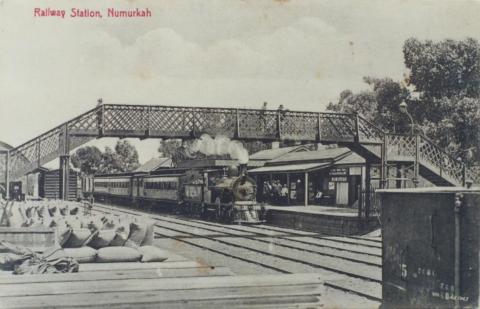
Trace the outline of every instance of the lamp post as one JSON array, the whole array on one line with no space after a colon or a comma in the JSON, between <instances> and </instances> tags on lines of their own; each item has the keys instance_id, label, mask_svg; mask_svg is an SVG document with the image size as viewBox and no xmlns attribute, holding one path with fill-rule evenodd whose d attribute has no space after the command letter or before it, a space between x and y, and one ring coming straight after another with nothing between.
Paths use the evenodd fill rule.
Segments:
<instances>
[{"instance_id":1,"label":"lamp post","mask_svg":"<svg viewBox=\"0 0 480 309\"><path fill-rule=\"evenodd\" d=\"M411 135L414 135L414 123L413 119L411 115L408 111L408 106L406 102L404 101L402 101L399 106L399 109L401 113L405 114L409 117L411 124Z\"/></svg>"},{"instance_id":2,"label":"lamp post","mask_svg":"<svg viewBox=\"0 0 480 309\"><path fill-rule=\"evenodd\" d=\"M414 170L413 183L414 187L417 187L419 182L419 168L418 164L419 158L419 142L418 135L413 138L415 138L415 149L414 166ZM399 109L401 113L405 114L409 117L411 124L411 130L410 135L414 136L414 123L413 118L409 112L408 111L408 106L406 102L402 101L399 106Z\"/></svg>"}]
</instances>

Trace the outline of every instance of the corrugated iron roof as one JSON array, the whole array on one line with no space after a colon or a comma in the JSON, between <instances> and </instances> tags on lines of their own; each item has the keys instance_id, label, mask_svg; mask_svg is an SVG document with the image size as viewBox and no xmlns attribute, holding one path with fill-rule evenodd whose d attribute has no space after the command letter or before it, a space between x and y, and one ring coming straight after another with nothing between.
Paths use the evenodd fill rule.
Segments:
<instances>
[{"instance_id":1,"label":"corrugated iron roof","mask_svg":"<svg viewBox=\"0 0 480 309\"><path fill-rule=\"evenodd\" d=\"M357 154L353 152L352 153L341 159L337 161L335 161L335 165L345 164L346 165L361 164L365 164L366 160L364 158Z\"/></svg>"},{"instance_id":2,"label":"corrugated iron roof","mask_svg":"<svg viewBox=\"0 0 480 309\"><path fill-rule=\"evenodd\" d=\"M322 163L315 163L295 164L275 166L266 166L254 169L247 171L251 174L260 173L273 173L296 172L308 172L321 169L326 168L332 165L332 164L328 162Z\"/></svg>"},{"instance_id":3,"label":"corrugated iron roof","mask_svg":"<svg viewBox=\"0 0 480 309\"><path fill-rule=\"evenodd\" d=\"M148 161L136 169L134 172L149 172L154 171L160 168L168 168L172 167L172 160L169 158L164 157L160 158L153 158Z\"/></svg>"},{"instance_id":4,"label":"corrugated iron roof","mask_svg":"<svg viewBox=\"0 0 480 309\"><path fill-rule=\"evenodd\" d=\"M308 148L303 145L299 145L297 146L285 147L272 149L268 149L260 151L255 153L250 156L250 160L270 160L278 158L282 156L291 152L298 152L306 150L308 150Z\"/></svg>"},{"instance_id":5,"label":"corrugated iron roof","mask_svg":"<svg viewBox=\"0 0 480 309\"><path fill-rule=\"evenodd\" d=\"M339 148L321 149L313 151L309 151L289 153L282 156L276 159L274 159L268 162L267 165L273 164L277 164L304 161L324 161L333 160L343 156L349 153L351 151L347 148L341 147Z\"/></svg>"}]
</instances>

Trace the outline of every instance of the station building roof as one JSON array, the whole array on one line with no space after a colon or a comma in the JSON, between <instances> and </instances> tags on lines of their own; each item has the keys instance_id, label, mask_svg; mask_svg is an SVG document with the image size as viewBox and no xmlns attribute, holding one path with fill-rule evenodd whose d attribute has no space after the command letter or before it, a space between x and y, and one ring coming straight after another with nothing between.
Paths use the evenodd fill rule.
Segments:
<instances>
[{"instance_id":1,"label":"station building roof","mask_svg":"<svg viewBox=\"0 0 480 309\"><path fill-rule=\"evenodd\" d=\"M330 162L337 161L346 157L353 152L347 148L340 147L338 148L324 148L312 151L308 151L291 153L286 154L278 158L269 161L266 165L279 165L301 163Z\"/></svg>"},{"instance_id":2,"label":"station building roof","mask_svg":"<svg viewBox=\"0 0 480 309\"><path fill-rule=\"evenodd\" d=\"M291 152L272 160L266 162L266 164L262 167L249 170L248 172L252 174L269 173L285 173L308 172L315 171L327 168L341 165L360 166L365 164L365 159L348 149L343 147L333 148L327 148L323 147L319 149L311 151Z\"/></svg>"},{"instance_id":3,"label":"station building roof","mask_svg":"<svg viewBox=\"0 0 480 309\"><path fill-rule=\"evenodd\" d=\"M353 152L350 153L350 154L344 157L337 161L335 161L335 165L362 165L366 163L366 161L364 158L357 154Z\"/></svg>"},{"instance_id":4,"label":"station building roof","mask_svg":"<svg viewBox=\"0 0 480 309\"><path fill-rule=\"evenodd\" d=\"M170 168L173 166L172 161L170 158L166 157L162 157L160 158L153 158L149 160L134 171L135 173L139 173L143 172L147 173L158 170L159 169Z\"/></svg>"},{"instance_id":5,"label":"station building roof","mask_svg":"<svg viewBox=\"0 0 480 309\"><path fill-rule=\"evenodd\" d=\"M272 149L268 149L256 152L250 156L250 160L264 160L266 161L276 159L281 157L289 153L296 152L301 152L308 151L307 147L303 145L298 146L284 147Z\"/></svg>"},{"instance_id":6,"label":"station building roof","mask_svg":"<svg viewBox=\"0 0 480 309\"><path fill-rule=\"evenodd\" d=\"M249 174L266 173L282 173L289 172L287 173L304 172L308 172L315 171L326 168L332 166L332 164L328 162L322 163L316 163L294 164L285 165L269 166L265 166L254 169L248 171Z\"/></svg>"}]
</instances>

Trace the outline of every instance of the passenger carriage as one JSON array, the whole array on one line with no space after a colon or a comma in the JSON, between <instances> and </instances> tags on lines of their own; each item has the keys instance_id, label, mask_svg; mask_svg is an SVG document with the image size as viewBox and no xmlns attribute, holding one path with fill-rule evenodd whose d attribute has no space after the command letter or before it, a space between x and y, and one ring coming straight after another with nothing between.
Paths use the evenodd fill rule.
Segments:
<instances>
[{"instance_id":1,"label":"passenger carriage","mask_svg":"<svg viewBox=\"0 0 480 309\"><path fill-rule=\"evenodd\" d=\"M185 215L199 217L227 223L259 223L265 221L265 208L256 202L256 185L253 179L245 175L238 175L238 169L234 174L230 169L227 174L224 169L205 169L201 170L171 169L172 170L150 173L133 173L98 175L93 178L93 189L92 193L96 200L132 205L141 208L173 210ZM82 186L85 190L91 189L90 182L85 180Z\"/></svg>"}]
</instances>

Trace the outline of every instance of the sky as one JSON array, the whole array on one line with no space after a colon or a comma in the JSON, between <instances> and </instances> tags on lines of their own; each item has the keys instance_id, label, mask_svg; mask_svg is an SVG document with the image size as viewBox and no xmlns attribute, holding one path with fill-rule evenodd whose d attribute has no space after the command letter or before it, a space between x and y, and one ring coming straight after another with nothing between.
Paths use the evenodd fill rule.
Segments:
<instances>
[{"instance_id":1,"label":"sky","mask_svg":"<svg viewBox=\"0 0 480 309\"><path fill-rule=\"evenodd\" d=\"M369 87L361 81L364 76L385 77L402 80L407 73L403 63L402 46L408 37L433 40L473 38L480 39L480 1L358 0L159 0L91 1L69 0L0 0L0 140L16 146L96 106L97 99L101 97L105 103L235 107L260 108L265 100L274 110L281 104L292 110L323 111L330 101L335 102L342 90L360 91ZM99 10L105 18L34 17L34 8L67 10L67 16L72 8ZM107 8L124 9L147 8L153 13L151 18L114 19L106 17ZM157 155L157 140L133 141L139 151L141 163ZM115 138L93 141L99 146L114 145Z\"/></svg>"}]
</instances>

